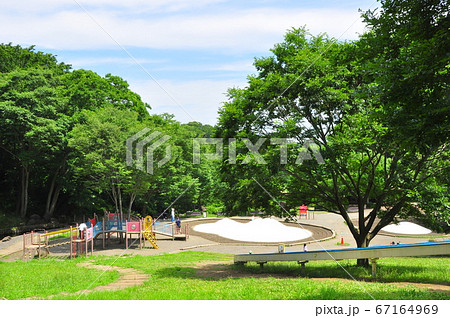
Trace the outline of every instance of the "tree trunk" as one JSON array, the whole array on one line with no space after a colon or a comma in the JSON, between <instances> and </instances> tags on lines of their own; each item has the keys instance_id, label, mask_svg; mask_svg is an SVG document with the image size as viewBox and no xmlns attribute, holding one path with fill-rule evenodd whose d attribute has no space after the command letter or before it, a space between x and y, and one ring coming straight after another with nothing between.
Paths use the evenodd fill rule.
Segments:
<instances>
[{"instance_id":1,"label":"tree trunk","mask_svg":"<svg viewBox=\"0 0 450 318\"><path fill-rule=\"evenodd\" d=\"M53 216L62 186L58 185L53 189L50 190L47 198L46 209L44 217L45 220L48 220Z\"/></svg>"},{"instance_id":2,"label":"tree trunk","mask_svg":"<svg viewBox=\"0 0 450 318\"><path fill-rule=\"evenodd\" d=\"M117 187L118 201L119 207L120 219L123 219L123 215L122 200L121 189L119 184Z\"/></svg>"},{"instance_id":3,"label":"tree trunk","mask_svg":"<svg viewBox=\"0 0 450 318\"><path fill-rule=\"evenodd\" d=\"M21 190L19 204L19 213L20 217L24 218L26 216L28 204L28 194L29 178L29 174L28 167L23 165L21 168Z\"/></svg>"},{"instance_id":4,"label":"tree trunk","mask_svg":"<svg viewBox=\"0 0 450 318\"><path fill-rule=\"evenodd\" d=\"M128 208L128 220L130 220L131 214L132 206L136 197L136 193L131 193L130 198L130 200Z\"/></svg>"},{"instance_id":5,"label":"tree trunk","mask_svg":"<svg viewBox=\"0 0 450 318\"><path fill-rule=\"evenodd\" d=\"M366 267L366 268L369 267L369 260L367 259L358 259L357 262L357 266Z\"/></svg>"},{"instance_id":6,"label":"tree trunk","mask_svg":"<svg viewBox=\"0 0 450 318\"><path fill-rule=\"evenodd\" d=\"M44 218L46 221L50 219L53 215L53 214L59 194L61 188L60 186L56 186L56 182L58 174L60 169L58 168L56 172L55 172L51 182L49 191L47 196L46 207L45 211Z\"/></svg>"},{"instance_id":7,"label":"tree trunk","mask_svg":"<svg viewBox=\"0 0 450 318\"><path fill-rule=\"evenodd\" d=\"M118 213L119 212L118 205L118 201L117 196L116 189L114 184L111 184L111 192L113 201L115 205L115 213Z\"/></svg>"},{"instance_id":8,"label":"tree trunk","mask_svg":"<svg viewBox=\"0 0 450 318\"><path fill-rule=\"evenodd\" d=\"M70 170L66 168L66 162L67 156L64 156L63 160L60 166L56 170L53 176L47 198L46 204L46 208L44 216L44 220L48 220L53 216L59 196L60 192L62 188L61 182L58 183L58 177L64 177L67 173Z\"/></svg>"},{"instance_id":9,"label":"tree trunk","mask_svg":"<svg viewBox=\"0 0 450 318\"><path fill-rule=\"evenodd\" d=\"M358 238L357 243L357 247L360 248L368 247L370 242L366 235L363 236L365 237L362 237ZM357 265L360 266L365 267L369 267L369 261L366 257L366 259L358 259L357 261Z\"/></svg>"}]
</instances>

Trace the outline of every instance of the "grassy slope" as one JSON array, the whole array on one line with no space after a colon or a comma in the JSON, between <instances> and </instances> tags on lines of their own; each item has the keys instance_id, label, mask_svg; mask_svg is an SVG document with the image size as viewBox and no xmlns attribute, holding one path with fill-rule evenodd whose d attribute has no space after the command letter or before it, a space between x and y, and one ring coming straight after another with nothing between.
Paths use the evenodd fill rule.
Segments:
<instances>
[{"instance_id":1,"label":"grassy slope","mask_svg":"<svg viewBox=\"0 0 450 318\"><path fill-rule=\"evenodd\" d=\"M49 259L33 260L29 262L18 261L12 262L0 262L0 298L13 299L17 299L31 297L44 297L62 292L74 292L87 288L102 272L98 270L82 268L75 265L86 258L81 258L76 260L63 260ZM105 272L91 287L107 284L117 279L120 275L116 272Z\"/></svg>"},{"instance_id":2,"label":"grassy slope","mask_svg":"<svg viewBox=\"0 0 450 318\"><path fill-rule=\"evenodd\" d=\"M353 266L354 262L345 261L340 263L345 269L330 261L308 263L306 269L308 279L300 276L299 264L294 263L268 264L261 270L257 264L246 265L243 269L233 265L222 265L219 269L246 276L238 278L225 278L201 277L196 274L198 264L202 262L232 261L231 255L195 252L190 251L176 254L165 254L157 256L130 256L119 259L113 265L139 269L149 274L151 278L142 286L117 291L95 292L83 296L82 299L251 299L371 299L371 295L374 299L450 299L449 294L431 292L413 287L400 287L380 282L402 282L439 283L449 284L450 258L433 258L383 259L379 261L378 274L378 282L363 282L370 279L370 270ZM72 273L74 269L87 273L88 270L75 267L75 261L68 260L63 262L42 260L29 263L17 262L16 266L0 262L0 295L7 298L19 298L39 294L56 294L70 287L72 291L85 288L93 277L86 274L81 281L77 281L78 274ZM13 292L10 287L2 283L5 270L18 276L21 270L26 278L29 274L28 266L53 268L60 267L61 262L67 271L58 271L57 278L51 278L53 270L49 271L47 279L34 279L28 281L28 285L41 284L40 288L33 287L26 295L19 289L23 293ZM111 264L115 259L103 257L94 259L100 264ZM359 281L357 283L351 280L343 281L335 278L349 279L347 271ZM57 299L74 299L79 296L58 296ZM310 278L332 277L333 279L318 280ZM34 269L35 274L43 275L43 271ZM71 280L71 284L59 282ZM109 280L102 277L103 284ZM44 285L41 280L47 280ZM27 281L24 277L22 281Z\"/></svg>"}]
</instances>

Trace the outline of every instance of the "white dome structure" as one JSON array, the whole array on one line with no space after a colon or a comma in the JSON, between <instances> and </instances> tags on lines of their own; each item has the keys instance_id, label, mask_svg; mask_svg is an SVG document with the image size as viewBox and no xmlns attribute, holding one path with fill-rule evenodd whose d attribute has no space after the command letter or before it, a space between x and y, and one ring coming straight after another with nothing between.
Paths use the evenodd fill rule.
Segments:
<instances>
[{"instance_id":1,"label":"white dome structure","mask_svg":"<svg viewBox=\"0 0 450 318\"><path fill-rule=\"evenodd\" d=\"M382 230L386 232L397 234L416 235L430 234L432 231L426 228L411 222L401 222L397 224L392 224L385 226Z\"/></svg>"},{"instance_id":2,"label":"white dome structure","mask_svg":"<svg viewBox=\"0 0 450 318\"><path fill-rule=\"evenodd\" d=\"M255 242L268 242L275 243L295 241L301 240L309 237L313 234L310 231L295 227L283 225L283 224L276 220L267 218L265 219L255 219L247 223L242 223L226 218L213 223L201 224L194 227L194 230L200 232L218 235L222 237L238 241Z\"/></svg>"}]
</instances>

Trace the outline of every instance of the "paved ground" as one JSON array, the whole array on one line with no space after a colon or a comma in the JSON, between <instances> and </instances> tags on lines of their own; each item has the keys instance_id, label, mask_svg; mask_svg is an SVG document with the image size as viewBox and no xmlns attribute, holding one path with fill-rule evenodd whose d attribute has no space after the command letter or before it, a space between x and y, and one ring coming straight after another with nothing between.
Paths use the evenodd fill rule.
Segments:
<instances>
[{"instance_id":1,"label":"paved ground","mask_svg":"<svg viewBox=\"0 0 450 318\"><path fill-rule=\"evenodd\" d=\"M262 245L258 243L240 242L235 242L228 240L218 240L217 237L199 234L194 231L188 240L173 240L169 238L161 236L157 236L159 249L150 249L150 245L147 241L147 248L138 249L136 244L127 250L124 249L124 243L119 244L116 240L109 243L104 251L98 241L94 250L94 255L109 255L109 256L126 254L153 255L164 253L174 253L186 250L226 253L233 254L247 253L251 251L254 253L273 252L277 252L277 246L273 244L267 245ZM323 233L318 235L319 231L308 241L308 247L309 251L316 250L346 248L356 247L354 240L343 220L340 215L328 213L316 213L313 219L301 219L300 222L306 227L312 225L328 228L333 230L335 234L334 239L329 231L328 236ZM5 261L17 259L21 257L22 245L22 236L12 238L10 242L0 242L0 259ZM411 243L424 242L428 241L428 235L421 238L409 238L401 235L397 236L384 235L380 234L371 242L371 246L380 245L387 245L393 241L403 243ZM303 249L304 240L286 245L285 249L287 252L294 251L299 251ZM66 251L55 249L50 251L56 255L63 256L68 254L68 245ZM358 213L350 213L351 218L356 219ZM343 239L345 244L344 246L337 245ZM241 220L247 220L250 218L241 218ZM444 239L450 239L447 235ZM197 218L196 222L200 222Z\"/></svg>"}]
</instances>

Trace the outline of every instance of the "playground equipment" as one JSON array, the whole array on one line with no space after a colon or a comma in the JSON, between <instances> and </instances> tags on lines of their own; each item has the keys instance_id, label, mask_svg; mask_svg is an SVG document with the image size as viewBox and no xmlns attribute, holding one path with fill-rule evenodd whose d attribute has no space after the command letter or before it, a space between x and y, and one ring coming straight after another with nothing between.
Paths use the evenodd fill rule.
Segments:
<instances>
[{"instance_id":1,"label":"playground equipment","mask_svg":"<svg viewBox=\"0 0 450 318\"><path fill-rule=\"evenodd\" d=\"M303 217L307 218L307 206L303 205L301 207L300 205L299 212L299 219L301 219Z\"/></svg>"},{"instance_id":2,"label":"playground equipment","mask_svg":"<svg viewBox=\"0 0 450 318\"><path fill-rule=\"evenodd\" d=\"M153 246L153 247L157 249L158 247L158 245L156 243L156 236L154 231L153 230L153 225L152 218L149 216L148 216L144 218L143 223L143 229L142 234Z\"/></svg>"},{"instance_id":3,"label":"playground equipment","mask_svg":"<svg viewBox=\"0 0 450 318\"><path fill-rule=\"evenodd\" d=\"M153 232L160 235L167 236L172 238L172 240L179 239L188 239L190 234L190 225L187 223L182 224L181 228L177 227L176 223L153 222Z\"/></svg>"},{"instance_id":4,"label":"playground equipment","mask_svg":"<svg viewBox=\"0 0 450 318\"><path fill-rule=\"evenodd\" d=\"M370 259L372 266L372 276L376 278L376 262L379 258L390 257L430 256L431 255L446 255L450 254L450 241L440 241L436 242L431 242L408 244L380 246L361 248L342 249L315 251L279 253L251 254L241 254L233 256L235 264L244 264L248 262L257 262L261 267L268 262L295 261L301 264L303 271L308 261L329 260L358 259Z\"/></svg>"},{"instance_id":5,"label":"playground equipment","mask_svg":"<svg viewBox=\"0 0 450 318\"><path fill-rule=\"evenodd\" d=\"M302 204L303 205L299 207L299 218L300 220L303 216L306 219L314 219L315 208L313 207L309 207Z\"/></svg>"},{"instance_id":6,"label":"playground equipment","mask_svg":"<svg viewBox=\"0 0 450 318\"><path fill-rule=\"evenodd\" d=\"M133 234L137 234L139 241L139 248L142 248L145 244L144 238L148 240L155 249L158 249L159 247L156 242L156 236L153 230L153 221L151 217L147 216L142 220L131 222L126 221L126 248L128 249L129 245L128 243L129 237L131 238Z\"/></svg>"},{"instance_id":7,"label":"playground equipment","mask_svg":"<svg viewBox=\"0 0 450 318\"><path fill-rule=\"evenodd\" d=\"M78 226L51 232L45 231L44 233L32 232L23 234L23 259L28 260L34 258L37 253L39 258L49 254L49 248L63 245L70 244L70 257L87 254L90 246L91 255L93 253L94 239L101 237L104 250L107 241L114 232L121 236L125 235L126 248L129 249L129 239L134 235L138 235L139 243L139 248L145 247L145 239L148 240L155 249L159 248L156 242L156 234L173 237L171 239L180 238L188 239L189 235L189 224L185 224L181 229L177 229L176 224L169 224L160 222L156 222L149 216L142 219L130 220L123 219L117 214L107 213L101 221L98 221L96 216L87 223L86 229L79 231ZM67 233L70 239L63 242L51 244L49 238L59 235Z\"/></svg>"},{"instance_id":8,"label":"playground equipment","mask_svg":"<svg viewBox=\"0 0 450 318\"><path fill-rule=\"evenodd\" d=\"M85 253L87 256L88 250L89 245L91 249L91 255L93 254L94 232L94 228L90 227L83 231L79 231L75 230L75 236L73 232L72 232L70 236L70 247L71 245L70 254L70 258L74 258L77 254L82 255ZM83 246L84 247L84 252L83 251Z\"/></svg>"},{"instance_id":9,"label":"playground equipment","mask_svg":"<svg viewBox=\"0 0 450 318\"><path fill-rule=\"evenodd\" d=\"M188 223L185 224L179 229L175 223L166 223L154 221L151 216L148 216L138 222L127 222L126 231L127 238L133 234L137 234L140 233L139 240L140 238L140 247L142 243L141 237L144 238L151 243L156 250L158 247L156 240L156 234L171 237L173 241L178 238L179 239L189 239L190 227ZM128 249L128 243L126 243L127 247Z\"/></svg>"},{"instance_id":10,"label":"playground equipment","mask_svg":"<svg viewBox=\"0 0 450 318\"><path fill-rule=\"evenodd\" d=\"M49 237L55 236L70 232L71 233L77 229L70 228L56 231L52 232L47 232L43 233L33 232L23 234L23 260L32 259L36 254L40 257L43 256L45 250L45 254L49 254L49 248L57 246L69 244L71 241L59 242L61 243L50 244ZM68 234L71 236L73 234Z\"/></svg>"},{"instance_id":11,"label":"playground equipment","mask_svg":"<svg viewBox=\"0 0 450 318\"><path fill-rule=\"evenodd\" d=\"M70 244L70 258L78 254L84 254L83 249L87 254L89 245L91 248L91 255L93 251L93 241L94 237L93 232L93 228L89 228L82 232L78 231L78 227L71 227L69 228L50 232L46 231L44 233L32 232L23 234L23 260L31 260L37 254L39 258L50 253L49 248ZM50 238L67 233L70 239L65 241L51 244Z\"/></svg>"},{"instance_id":12,"label":"playground equipment","mask_svg":"<svg viewBox=\"0 0 450 318\"><path fill-rule=\"evenodd\" d=\"M126 249L130 248L129 247L129 238L131 239L133 234L137 234L138 235L139 243L139 248L142 248L143 244L142 235L141 236L142 230L142 221L140 220L138 221L126 222Z\"/></svg>"}]
</instances>

